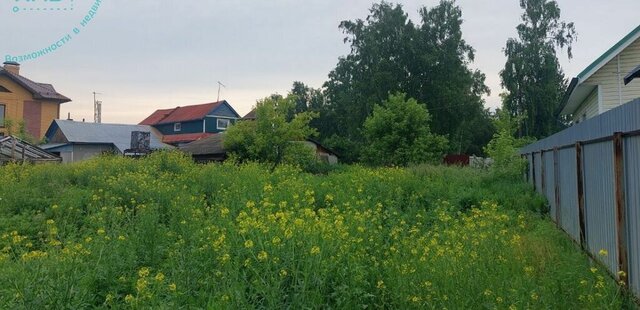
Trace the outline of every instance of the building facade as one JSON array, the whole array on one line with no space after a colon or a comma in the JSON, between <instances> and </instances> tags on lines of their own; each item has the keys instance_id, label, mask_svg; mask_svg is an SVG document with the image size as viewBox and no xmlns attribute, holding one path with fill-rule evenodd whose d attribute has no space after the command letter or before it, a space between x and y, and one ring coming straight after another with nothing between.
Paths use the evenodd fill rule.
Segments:
<instances>
[{"instance_id":1,"label":"building facade","mask_svg":"<svg viewBox=\"0 0 640 310\"><path fill-rule=\"evenodd\" d=\"M54 119L58 119L60 114L60 105L71 100L57 92L51 84L33 82L20 74L20 64L13 62L5 62L0 69L0 136L7 135L11 132L17 132L19 124L24 123L26 132L34 138L39 139L43 138L48 127Z\"/></svg>"},{"instance_id":2,"label":"building facade","mask_svg":"<svg viewBox=\"0 0 640 310\"><path fill-rule=\"evenodd\" d=\"M576 124L610 110L640 97L640 80L636 79L625 84L624 77L640 64L640 26L638 26L581 72L577 77L573 78L565 95L561 115L570 116L572 122Z\"/></svg>"},{"instance_id":3,"label":"building facade","mask_svg":"<svg viewBox=\"0 0 640 310\"><path fill-rule=\"evenodd\" d=\"M158 130L163 136L163 142L176 145L180 145L198 140L224 131L230 126L237 121L240 117L227 101L220 101L218 102L159 110L156 111L139 124L144 125L152 126Z\"/></svg>"}]
</instances>

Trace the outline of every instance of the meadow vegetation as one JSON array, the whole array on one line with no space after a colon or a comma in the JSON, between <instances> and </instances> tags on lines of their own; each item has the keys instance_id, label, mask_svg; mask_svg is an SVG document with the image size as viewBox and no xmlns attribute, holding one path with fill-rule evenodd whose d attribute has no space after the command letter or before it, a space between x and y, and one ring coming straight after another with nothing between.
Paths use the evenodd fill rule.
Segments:
<instances>
[{"instance_id":1,"label":"meadow vegetation","mask_svg":"<svg viewBox=\"0 0 640 310\"><path fill-rule=\"evenodd\" d=\"M122 308L145 309L208 308L212 309L265 308L338 308L465 309L472 308L505 309L617 309L629 303L616 284L545 217L544 201L519 179L497 178L490 172L460 168L424 166L376 169L344 165L325 175L312 175L285 164L274 168L259 164L196 165L183 155L167 151L137 161L120 157L103 157L79 164L51 166L7 165L0 170L0 309L41 309Z\"/></svg>"}]
</instances>

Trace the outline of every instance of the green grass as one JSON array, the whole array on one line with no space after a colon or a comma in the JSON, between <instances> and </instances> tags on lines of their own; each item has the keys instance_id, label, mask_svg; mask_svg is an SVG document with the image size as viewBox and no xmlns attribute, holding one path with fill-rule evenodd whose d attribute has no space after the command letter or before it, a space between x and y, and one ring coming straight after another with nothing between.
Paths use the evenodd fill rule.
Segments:
<instances>
[{"instance_id":1,"label":"green grass","mask_svg":"<svg viewBox=\"0 0 640 310\"><path fill-rule=\"evenodd\" d=\"M469 169L422 166L405 169L396 168L374 169L351 166L321 176L304 173L292 167L281 167L273 171L259 165L197 165L177 153L159 153L141 161L109 157L67 166L7 166L0 169L0 303L0 309L79 308L149 308L160 309L190 308L294 308L387 308L590 309L619 308L630 304L615 284L599 267L593 267L585 255L544 216L544 201L518 180L499 178L487 172Z\"/></svg>"}]
</instances>

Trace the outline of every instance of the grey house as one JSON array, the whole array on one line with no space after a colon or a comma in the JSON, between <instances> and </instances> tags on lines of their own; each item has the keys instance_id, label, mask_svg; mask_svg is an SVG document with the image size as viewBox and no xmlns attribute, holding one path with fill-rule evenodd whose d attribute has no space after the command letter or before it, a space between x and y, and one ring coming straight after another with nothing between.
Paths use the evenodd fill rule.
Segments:
<instances>
[{"instance_id":1,"label":"grey house","mask_svg":"<svg viewBox=\"0 0 640 310\"><path fill-rule=\"evenodd\" d=\"M173 148L172 146L162 143L162 137L152 126L142 125L109 124L77 122L68 120L54 120L46 132L45 137L47 144L39 146L45 150L61 157L63 163L67 163L80 161L92 158L103 153L111 153L122 154L127 150L131 148L131 136L133 131L150 132L150 147L152 150Z\"/></svg>"}]
</instances>

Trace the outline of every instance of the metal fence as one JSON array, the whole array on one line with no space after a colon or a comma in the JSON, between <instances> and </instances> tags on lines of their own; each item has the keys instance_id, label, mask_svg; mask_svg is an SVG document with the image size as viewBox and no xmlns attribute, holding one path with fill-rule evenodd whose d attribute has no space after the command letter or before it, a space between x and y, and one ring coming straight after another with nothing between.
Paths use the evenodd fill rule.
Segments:
<instances>
[{"instance_id":1,"label":"metal fence","mask_svg":"<svg viewBox=\"0 0 640 310\"><path fill-rule=\"evenodd\" d=\"M550 215L554 222L595 258L601 261L619 281L625 282L636 296L640 298L640 98L624 105L576 125L554 135L523 148L520 153L528 160L527 179L535 188L537 192L545 196L549 202ZM603 249L608 255L599 255Z\"/></svg>"}]
</instances>

